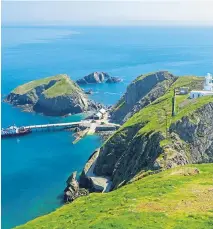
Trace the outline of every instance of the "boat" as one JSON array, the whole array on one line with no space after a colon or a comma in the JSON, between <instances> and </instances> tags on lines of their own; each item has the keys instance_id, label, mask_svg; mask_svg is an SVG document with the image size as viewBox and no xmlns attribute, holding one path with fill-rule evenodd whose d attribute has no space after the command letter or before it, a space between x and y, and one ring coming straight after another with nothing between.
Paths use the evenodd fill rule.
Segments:
<instances>
[{"instance_id":1,"label":"boat","mask_svg":"<svg viewBox=\"0 0 213 229\"><path fill-rule=\"evenodd\" d=\"M1 130L1 136L2 138L7 137L12 137L24 135L28 134L32 132L31 129L30 129L23 127L18 127L14 125L12 126L11 126L7 128L4 129L3 127Z\"/></svg>"}]
</instances>

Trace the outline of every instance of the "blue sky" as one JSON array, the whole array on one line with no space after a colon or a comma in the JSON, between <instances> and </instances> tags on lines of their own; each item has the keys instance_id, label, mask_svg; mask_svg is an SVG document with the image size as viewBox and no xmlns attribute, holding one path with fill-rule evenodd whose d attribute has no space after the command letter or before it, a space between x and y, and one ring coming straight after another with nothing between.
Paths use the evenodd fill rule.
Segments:
<instances>
[{"instance_id":1,"label":"blue sky","mask_svg":"<svg viewBox=\"0 0 213 229\"><path fill-rule=\"evenodd\" d=\"M17 24L28 25L26 24L47 25L107 25L134 25L154 24L200 25L213 25L213 18L212 14L213 10L213 2L210 0L181 0L177 1L175 0L163 1L159 0L135 1L84 1L33 1L29 0L21 1L12 1L6 0L2 2L2 21L3 25Z\"/></svg>"}]
</instances>

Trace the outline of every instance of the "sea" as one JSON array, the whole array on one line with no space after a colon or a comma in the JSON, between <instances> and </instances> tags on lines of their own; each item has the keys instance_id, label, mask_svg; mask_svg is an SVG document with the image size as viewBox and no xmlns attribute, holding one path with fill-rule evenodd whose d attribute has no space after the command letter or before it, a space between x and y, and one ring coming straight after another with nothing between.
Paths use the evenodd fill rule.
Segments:
<instances>
[{"instance_id":1,"label":"sea","mask_svg":"<svg viewBox=\"0 0 213 229\"><path fill-rule=\"evenodd\" d=\"M177 75L194 75L203 76L208 72L213 73L213 27L178 27L131 26L113 27L43 26L2 26L2 54L1 93L2 99L14 88L29 81L62 73L67 73L74 81L94 71L103 71L123 79L122 83L110 84L87 85L85 89L92 89L94 93L91 98L106 105L112 105L116 103L125 91L128 84L139 75L159 70L167 70ZM41 132L15 138L1 140L2 208L2 229L9 229L17 225L22 224L38 216L48 213L62 205L60 197L65 187L68 176L75 170L79 174L88 158L95 149L101 145L102 141L98 135L84 137L78 144L72 145L73 138L72 132ZM23 112L19 109L2 102L1 121L2 128L15 124L19 126L26 125L76 121L85 118L83 114L66 117L53 117L43 116L39 114Z\"/></svg>"}]
</instances>

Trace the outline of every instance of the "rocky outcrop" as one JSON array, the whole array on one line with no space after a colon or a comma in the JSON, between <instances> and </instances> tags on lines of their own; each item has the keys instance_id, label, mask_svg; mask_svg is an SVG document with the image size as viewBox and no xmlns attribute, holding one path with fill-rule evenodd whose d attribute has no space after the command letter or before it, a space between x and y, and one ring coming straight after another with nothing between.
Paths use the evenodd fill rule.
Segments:
<instances>
[{"instance_id":1,"label":"rocky outcrop","mask_svg":"<svg viewBox=\"0 0 213 229\"><path fill-rule=\"evenodd\" d=\"M71 202L75 200L77 198L81 196L84 196L89 194L89 193L86 189L80 188L79 189L79 184L77 180L76 181L76 176L77 172L73 172L66 182L67 184L67 186L64 191L64 200L65 204L67 202Z\"/></svg>"},{"instance_id":2,"label":"rocky outcrop","mask_svg":"<svg viewBox=\"0 0 213 229\"><path fill-rule=\"evenodd\" d=\"M178 78L166 71L159 71L159 72L147 74L148 75L141 75L128 86L126 92L117 104L113 107L111 115L111 117L114 122L123 123L126 121L134 114L164 94L167 90L174 82L174 81Z\"/></svg>"},{"instance_id":3,"label":"rocky outcrop","mask_svg":"<svg viewBox=\"0 0 213 229\"><path fill-rule=\"evenodd\" d=\"M76 81L79 84L89 84L102 83L106 81L106 78L107 80L110 76L106 73L102 72L94 72L84 77L83 78Z\"/></svg>"},{"instance_id":4,"label":"rocky outcrop","mask_svg":"<svg viewBox=\"0 0 213 229\"><path fill-rule=\"evenodd\" d=\"M28 83L20 86L14 90L6 97L5 101L19 107L23 108L24 110L37 112L45 115L54 116L63 116L63 115L80 113L91 110L95 110L99 108L96 103L88 99L87 95L81 90L79 86L72 81L67 75L60 75L58 76L52 77L34 81Z\"/></svg>"},{"instance_id":5,"label":"rocky outcrop","mask_svg":"<svg viewBox=\"0 0 213 229\"><path fill-rule=\"evenodd\" d=\"M117 77L109 77L106 81L106 83L118 83L122 81L121 78Z\"/></svg>"},{"instance_id":6,"label":"rocky outcrop","mask_svg":"<svg viewBox=\"0 0 213 229\"><path fill-rule=\"evenodd\" d=\"M81 79L77 80L76 83L80 85L89 84L108 83L116 83L121 82L121 79L118 77L112 77L108 75L110 74L103 72L94 72L86 76Z\"/></svg>"}]
</instances>

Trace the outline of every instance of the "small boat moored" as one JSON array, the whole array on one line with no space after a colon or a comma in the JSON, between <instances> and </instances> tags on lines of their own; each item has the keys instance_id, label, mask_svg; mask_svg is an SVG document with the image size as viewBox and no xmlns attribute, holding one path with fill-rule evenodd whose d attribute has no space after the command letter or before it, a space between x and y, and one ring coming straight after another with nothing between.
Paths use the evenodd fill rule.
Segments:
<instances>
[{"instance_id":1,"label":"small boat moored","mask_svg":"<svg viewBox=\"0 0 213 229\"><path fill-rule=\"evenodd\" d=\"M7 137L11 137L24 135L28 134L32 132L31 129L29 129L22 127L18 127L14 125L4 129L3 127L1 130L1 136L2 138Z\"/></svg>"}]
</instances>

